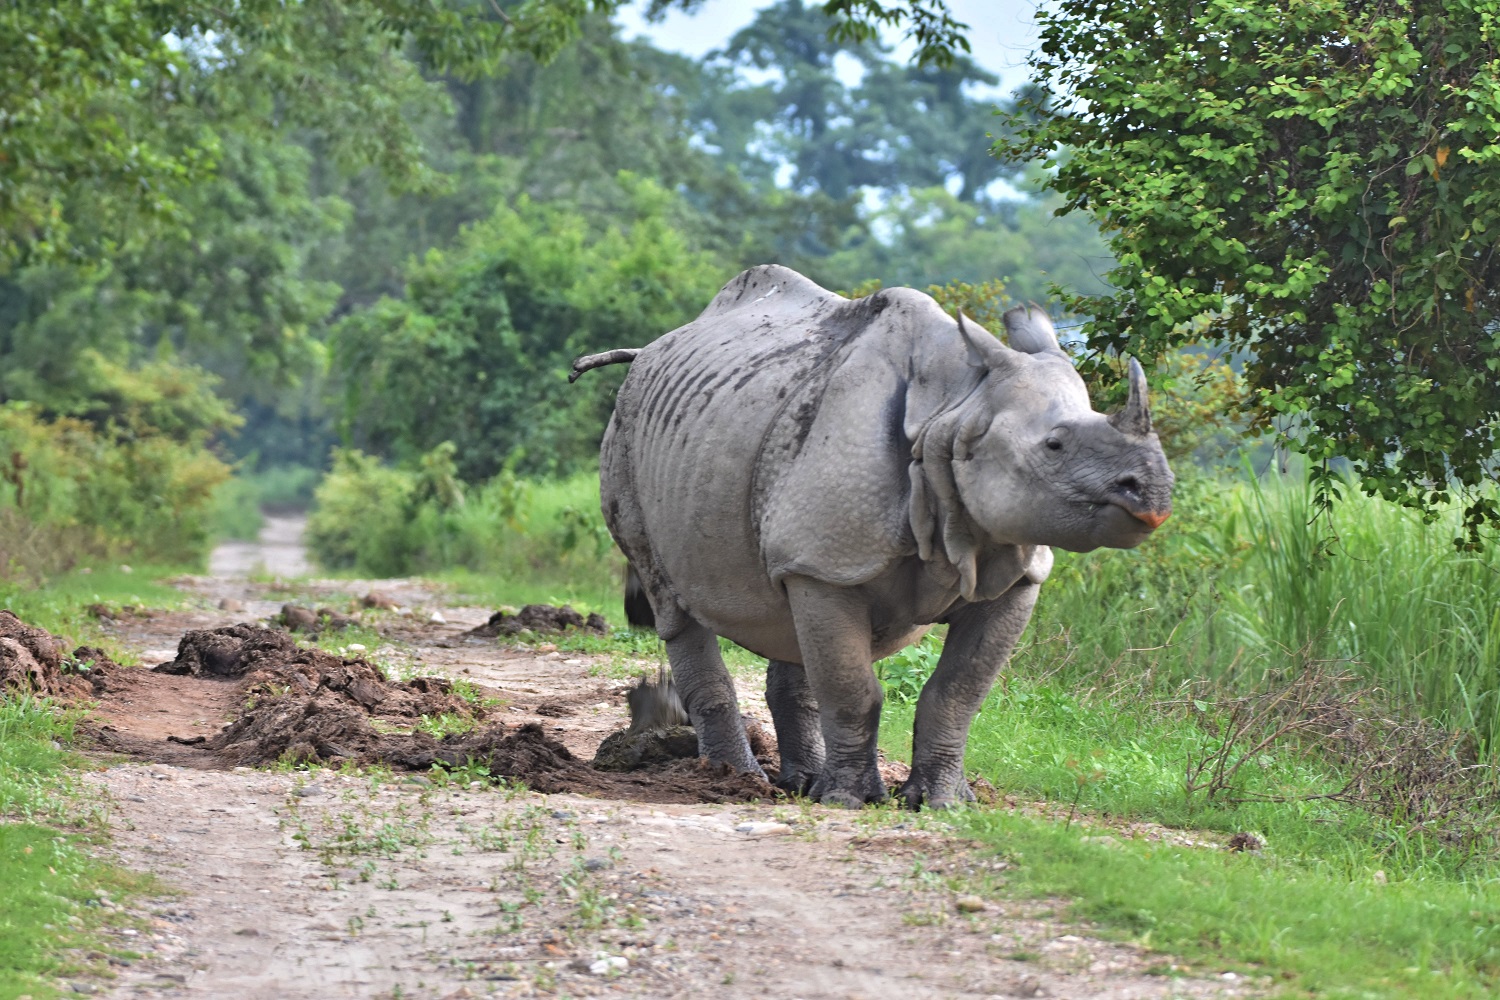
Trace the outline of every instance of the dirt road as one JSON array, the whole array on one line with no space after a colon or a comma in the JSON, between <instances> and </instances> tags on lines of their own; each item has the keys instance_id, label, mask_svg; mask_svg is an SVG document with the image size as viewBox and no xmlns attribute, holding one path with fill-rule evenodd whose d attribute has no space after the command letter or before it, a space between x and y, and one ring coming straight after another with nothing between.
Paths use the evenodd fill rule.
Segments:
<instances>
[{"instance_id":1,"label":"dirt road","mask_svg":"<svg viewBox=\"0 0 1500 1000\"><path fill-rule=\"evenodd\" d=\"M982 872L1004 876L1002 863L958 840L940 816L828 810L802 802L667 804L536 793L462 773L450 780L382 771L225 769L196 754L192 738L215 733L234 708L211 682L159 675L103 699L99 722L129 757L87 777L112 804L113 853L123 864L159 874L172 893L144 908L137 926L120 931L119 945L144 957L115 962L116 980L78 986L112 997L275 998L545 996L828 998L1049 997L1080 998L1249 996L1248 984L1219 976L1189 979L1146 974L1169 964L1162 956L1099 941L1055 918L1052 905L961 898L954 886ZM293 525L274 524L268 545L216 552L213 576L181 581L196 610L115 623L118 639L148 666L170 659L184 630L264 620L292 593L330 604L379 588L415 613L383 618L380 659L393 672L469 679L495 693L506 721L537 723L586 760L604 735L626 723L621 664L465 636L491 609L447 606L440 595L410 581L251 583L251 570L305 566ZM770 721L749 682L743 694L747 714ZM435 609L446 622L426 624Z\"/></svg>"}]
</instances>

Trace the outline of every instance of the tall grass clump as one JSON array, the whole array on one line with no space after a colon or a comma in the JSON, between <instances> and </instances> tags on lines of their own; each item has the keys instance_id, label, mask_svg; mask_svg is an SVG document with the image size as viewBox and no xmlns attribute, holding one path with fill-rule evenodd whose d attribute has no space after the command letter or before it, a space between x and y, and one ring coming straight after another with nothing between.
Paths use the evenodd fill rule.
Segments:
<instances>
[{"instance_id":1,"label":"tall grass clump","mask_svg":"<svg viewBox=\"0 0 1500 1000\"><path fill-rule=\"evenodd\" d=\"M1258 690L1315 666L1348 670L1396 704L1451 728L1468 730L1490 747L1500 734L1500 569L1495 555L1457 552L1451 541L1459 534L1458 511L1445 512L1433 522L1379 499L1352 494L1331 513L1317 511L1300 479L1234 480L1189 474L1179 488L1176 514L1157 535L1135 551L1061 554L1014 668L1087 686L1140 678L1161 686L1203 681L1238 691Z\"/></svg>"},{"instance_id":2,"label":"tall grass clump","mask_svg":"<svg viewBox=\"0 0 1500 1000\"><path fill-rule=\"evenodd\" d=\"M597 607L618 604L623 558L615 548L600 515L598 473L578 473L562 479L525 480L507 469L475 487L456 479L451 446L437 448L415 468L396 468L354 450L337 453L332 471L317 488L307 536L312 553L326 568L379 576L440 573L460 577L492 599L507 603L556 598Z\"/></svg>"}]
</instances>

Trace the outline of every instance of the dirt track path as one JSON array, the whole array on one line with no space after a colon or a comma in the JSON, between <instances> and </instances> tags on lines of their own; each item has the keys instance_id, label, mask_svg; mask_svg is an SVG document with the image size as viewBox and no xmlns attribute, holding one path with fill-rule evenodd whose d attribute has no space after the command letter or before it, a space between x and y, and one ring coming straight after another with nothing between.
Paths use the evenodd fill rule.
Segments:
<instances>
[{"instance_id":1,"label":"dirt track path","mask_svg":"<svg viewBox=\"0 0 1500 1000\"><path fill-rule=\"evenodd\" d=\"M1123 998L1246 996L1244 983L1147 976L1162 959L1058 923L1045 904L990 903L977 912L960 912L947 880L999 864L956 839L940 818L832 811L799 803L667 806L536 793L461 781L437 785L419 776L210 769L164 737L213 733L228 707L199 688L181 695L107 698L100 718L125 744L162 750L88 776L113 803L114 854L127 865L159 874L174 893L147 908L138 929L121 933L119 945L146 956L117 966L118 979L99 988L111 997L263 998L553 996L884 998L1010 997ZM512 649L462 637L489 609L441 607L447 624L421 625L440 598L407 580L378 584L417 611L388 652L421 671L471 678L504 691L516 721L539 721L583 757L624 720L623 682L592 674L590 657ZM201 610L117 624L118 638L148 665L169 659L182 630L263 619L278 610L286 589L242 579L255 566L290 565L285 525L273 525L272 552L216 553L217 574L180 584L200 599ZM370 582L301 585L311 601L370 588ZM542 704L570 706L563 718L531 711ZM758 694L745 692L748 713L764 714ZM225 599L241 603L237 612L215 609Z\"/></svg>"}]
</instances>

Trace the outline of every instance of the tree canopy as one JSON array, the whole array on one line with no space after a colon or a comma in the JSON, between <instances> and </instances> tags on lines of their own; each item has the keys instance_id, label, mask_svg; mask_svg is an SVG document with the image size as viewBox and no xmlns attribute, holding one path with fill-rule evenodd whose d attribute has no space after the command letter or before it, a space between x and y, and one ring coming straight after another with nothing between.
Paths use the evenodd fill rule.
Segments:
<instances>
[{"instance_id":1,"label":"tree canopy","mask_svg":"<svg viewBox=\"0 0 1500 1000\"><path fill-rule=\"evenodd\" d=\"M347 165L375 162L403 184L420 186L434 183L406 105L424 96L420 68L466 79L500 73L517 54L546 62L577 37L588 14L612 12L624 0L449 0L332 0L317 3L246 0L227 5L194 0L119 0L107 4L65 0L52 4L10 3L0 10L0 219L0 262L74 249L97 254L109 243L76 246L71 227L86 214L110 238L120 240L145 219L186 221L177 199L187 187L214 172L224 129L271 138L290 125L318 132L332 157ZM942 0L913 0L887 5L871 0L833 0L826 5L832 29L852 38L869 37L879 24L906 25L918 41L923 62L947 63L967 42ZM652 11L695 6L702 0L653 0Z\"/></svg>"},{"instance_id":2,"label":"tree canopy","mask_svg":"<svg viewBox=\"0 0 1500 1000\"><path fill-rule=\"evenodd\" d=\"M566 390L568 352L645 342L691 317L736 269L770 260L790 264L830 287L851 288L870 278L919 285L1009 277L1012 294L1044 296L1043 268L1068 284L1087 279L1101 247L1089 226L1048 220L1046 205L996 184L1021 174L987 155L993 78L964 57L960 28L938 3L775 3L720 52L696 60L623 39L609 16L619 0L447 0L434 4L373 0L215 5L189 0L95 5L69 0L53 6L9 5L0 17L0 288L0 404L20 405L36 425L83 420L103 433L128 433L137 388L180 378L184 400L226 408L182 447L206 448L253 471L275 466L323 467L340 437L388 461L415 462L447 441L462 476L483 479L506 462L536 473L587 465L608 408L609 376ZM906 65L867 27L895 19L926 35L926 65ZM856 80L833 69L851 59L862 69Z\"/></svg>"},{"instance_id":3,"label":"tree canopy","mask_svg":"<svg viewBox=\"0 0 1500 1000\"><path fill-rule=\"evenodd\" d=\"M1500 425L1500 134L1500 6L1469 0L1317 0L1291 5L1263 0L1171 0L1146 6L1121 0L1062 0L1038 10L1043 40L1032 66L1041 88L996 147L1009 157L1048 157L1064 209L1088 211L1105 230L1116 259L1110 293L1074 297L1091 345L1154 356L1171 346L1207 335L1243 351L1254 420L1261 429L1274 429L1318 463L1325 501L1337 488L1330 469L1341 459L1351 463L1364 490L1421 509L1448 500L1455 490L1467 495L1468 545L1482 525L1500 523L1494 497L1474 489L1496 478L1497 429Z\"/></svg>"}]
</instances>

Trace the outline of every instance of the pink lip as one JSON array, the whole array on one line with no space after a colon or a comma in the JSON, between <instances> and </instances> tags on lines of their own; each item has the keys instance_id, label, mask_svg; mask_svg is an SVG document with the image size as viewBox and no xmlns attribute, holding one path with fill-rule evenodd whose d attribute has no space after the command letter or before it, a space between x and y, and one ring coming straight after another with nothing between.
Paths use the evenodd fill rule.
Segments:
<instances>
[{"instance_id":1,"label":"pink lip","mask_svg":"<svg viewBox=\"0 0 1500 1000\"><path fill-rule=\"evenodd\" d=\"M1157 528L1168 519L1171 511L1159 513L1153 512L1131 512L1134 517L1146 524L1153 530Z\"/></svg>"}]
</instances>

